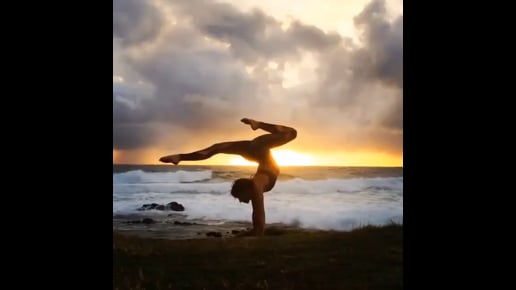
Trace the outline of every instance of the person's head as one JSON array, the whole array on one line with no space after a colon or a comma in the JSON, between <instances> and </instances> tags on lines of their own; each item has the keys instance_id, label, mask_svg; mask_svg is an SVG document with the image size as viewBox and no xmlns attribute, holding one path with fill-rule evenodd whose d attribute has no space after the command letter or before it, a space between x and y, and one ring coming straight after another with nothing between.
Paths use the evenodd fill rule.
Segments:
<instances>
[{"instance_id":1,"label":"person's head","mask_svg":"<svg viewBox=\"0 0 516 290\"><path fill-rule=\"evenodd\" d=\"M254 183L252 179L250 178L242 178L235 180L231 189L231 195L236 198L241 202L248 203L251 199L254 189Z\"/></svg>"}]
</instances>

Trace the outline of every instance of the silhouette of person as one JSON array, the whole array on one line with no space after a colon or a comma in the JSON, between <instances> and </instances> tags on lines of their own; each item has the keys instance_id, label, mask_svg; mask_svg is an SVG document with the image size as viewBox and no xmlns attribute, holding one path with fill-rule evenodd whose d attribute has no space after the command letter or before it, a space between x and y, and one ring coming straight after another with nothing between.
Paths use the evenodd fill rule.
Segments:
<instances>
[{"instance_id":1,"label":"silhouette of person","mask_svg":"<svg viewBox=\"0 0 516 290\"><path fill-rule=\"evenodd\" d=\"M233 154L241 156L249 161L258 162L258 167L254 176L250 178L241 178L234 181L231 190L231 194L241 202L247 203L251 200L253 209L252 216L253 229L246 234L259 236L263 235L265 226L265 214L263 193L270 191L274 187L280 170L269 149L283 145L291 141L297 137L297 131L290 127L262 122L247 118L244 118L240 121L248 125L254 130L261 129L270 133L259 136L251 140L216 143L207 148L190 153L169 155L161 157L159 161L166 163L172 163L177 165L182 161L188 161L205 160L217 154Z\"/></svg>"}]
</instances>

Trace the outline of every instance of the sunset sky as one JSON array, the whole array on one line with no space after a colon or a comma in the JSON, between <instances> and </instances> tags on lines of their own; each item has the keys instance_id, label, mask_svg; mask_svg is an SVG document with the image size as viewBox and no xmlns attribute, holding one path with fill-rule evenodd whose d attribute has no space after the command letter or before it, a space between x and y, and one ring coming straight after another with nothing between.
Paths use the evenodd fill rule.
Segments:
<instances>
[{"instance_id":1,"label":"sunset sky","mask_svg":"<svg viewBox=\"0 0 516 290\"><path fill-rule=\"evenodd\" d=\"M251 139L266 132L260 130L254 131L239 121L244 117L297 128L298 136L293 142L272 151L280 165L387 166L403 166L403 11L402 0L389 1L335 0L227 0L223 1L193 0L114 0L113 29L113 163L159 164L159 157L170 154L192 152L217 142ZM203 162L187 162L183 164L246 164L241 157L228 155L218 155Z\"/></svg>"}]
</instances>

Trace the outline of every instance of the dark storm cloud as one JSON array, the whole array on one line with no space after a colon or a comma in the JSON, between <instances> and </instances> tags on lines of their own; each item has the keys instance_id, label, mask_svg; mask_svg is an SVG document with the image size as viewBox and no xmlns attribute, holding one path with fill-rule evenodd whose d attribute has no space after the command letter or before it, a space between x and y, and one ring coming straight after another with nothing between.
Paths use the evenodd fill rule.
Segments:
<instances>
[{"instance_id":1,"label":"dark storm cloud","mask_svg":"<svg viewBox=\"0 0 516 290\"><path fill-rule=\"evenodd\" d=\"M121 92L120 88L126 86L119 85L113 100L114 110L114 124L124 124L129 132L131 126L137 126L138 121L148 121L149 116L156 122L179 125L183 128L194 129L199 133L208 132L222 135L227 132L224 128L244 117L241 112L250 112L263 106L268 89L266 84L273 79L269 74L264 72L266 61L271 58L283 59L294 56L296 52L305 49L320 49L334 45L340 41L340 37L336 34L327 35L315 27L294 22L288 31L281 30L281 23L257 10L250 13L243 13L229 5L200 1L171 1L173 8L187 14L178 14L177 19L189 19L194 25L190 27L182 22L171 29L169 34L164 36L154 48L142 48L138 51L138 41L122 42L122 48L132 52L125 54L125 62L145 80L151 83L156 88L153 97L136 102L130 100L137 97ZM160 136L148 133L145 141L130 143L148 145L157 143ZM231 45L229 49L214 47L204 37ZM251 77L246 73L244 62L255 67L255 77ZM156 11L140 4L154 17ZM126 146L115 138L115 148ZM160 30L149 26L148 31ZM120 31L129 31L121 26ZM135 15L141 14L130 12Z\"/></svg>"},{"instance_id":2,"label":"dark storm cloud","mask_svg":"<svg viewBox=\"0 0 516 290\"><path fill-rule=\"evenodd\" d=\"M149 1L135 0L113 0L113 36L122 39L124 43L128 44L152 40L153 38L157 36L164 23L164 17Z\"/></svg>"},{"instance_id":3,"label":"dark storm cloud","mask_svg":"<svg viewBox=\"0 0 516 290\"><path fill-rule=\"evenodd\" d=\"M146 100L143 104L146 110L150 110L154 119L164 122L179 122L187 127L196 128L203 127L208 130L210 126L206 127L206 120L219 115L224 116L232 112L230 108L244 102L245 95L251 98L254 86L254 81L248 78L245 73L226 52L208 49L202 44L196 47L186 48L172 44L167 49L156 51L149 57L144 60L131 60L133 68L147 79L151 80L156 89L153 98ZM174 39L180 44L181 39ZM210 124L217 125L211 120Z\"/></svg>"},{"instance_id":4,"label":"dark storm cloud","mask_svg":"<svg viewBox=\"0 0 516 290\"><path fill-rule=\"evenodd\" d=\"M356 27L361 30L366 45L363 49L368 56L368 61L364 63L368 65L367 73L371 74L369 77L377 78L389 85L395 86L399 88L403 88L403 16L398 16L391 24L387 19L387 14L385 0L373 0L354 20Z\"/></svg>"},{"instance_id":5,"label":"dark storm cloud","mask_svg":"<svg viewBox=\"0 0 516 290\"><path fill-rule=\"evenodd\" d=\"M362 31L366 46L363 48L369 56L367 71L370 78L377 79L389 86L391 86L398 90L398 94L396 94L390 108L381 120L381 124L386 128L403 130L403 15L399 16L391 24L386 18L387 14L385 0L374 0L355 19L355 25Z\"/></svg>"},{"instance_id":6,"label":"dark storm cloud","mask_svg":"<svg viewBox=\"0 0 516 290\"><path fill-rule=\"evenodd\" d=\"M225 50L211 47L202 36L188 28L176 27L170 34L165 36L163 42L167 45L159 45L149 50L140 51L135 43L129 49L134 50L125 56L125 61L145 82L149 82L154 89L150 97L144 98L140 96L146 93L142 88L138 94L134 89L126 89L132 85L126 84L117 84L114 88L113 104L114 108L114 127L118 123L123 124L128 132L134 126L136 135L145 136L137 133L142 129L137 127L139 122L149 122L160 123L165 127L180 127L184 129L195 129L196 134L207 132L215 134L217 130L224 131L231 117L233 123L242 117L237 114L239 107L246 106L248 101L254 99L255 81L249 78L240 64ZM178 143L189 135L181 135L176 128L175 133L162 135L158 133L174 130L163 130L149 130L144 140L138 143L132 141L130 145L155 145L160 142L165 142L169 144ZM114 139L115 148L128 147L123 142L127 139Z\"/></svg>"},{"instance_id":7,"label":"dark storm cloud","mask_svg":"<svg viewBox=\"0 0 516 290\"><path fill-rule=\"evenodd\" d=\"M335 33L326 34L315 26L305 25L298 21L294 21L286 32L281 27L281 23L257 9L245 13L238 10L230 4L199 0L200 1L172 1L177 9L189 16L195 26L201 33L226 42L231 43L231 49L236 56L242 58L248 62L254 62L262 58L271 59L286 59L297 57L297 53L302 50L321 50L338 44L341 39L339 35Z\"/></svg>"},{"instance_id":8,"label":"dark storm cloud","mask_svg":"<svg viewBox=\"0 0 516 290\"><path fill-rule=\"evenodd\" d=\"M151 124L130 124L130 125L115 123L113 126L113 143L114 149L132 149L137 148L144 147L148 144L147 140L154 138L155 130Z\"/></svg>"},{"instance_id":9,"label":"dark storm cloud","mask_svg":"<svg viewBox=\"0 0 516 290\"><path fill-rule=\"evenodd\" d=\"M360 147L373 143L388 147L389 152L401 152L402 129L403 45L402 41L403 25L402 15L392 22L387 20L384 1L372 1L355 19L355 24L361 33L362 47L334 33L327 33L314 26L294 20L287 29L282 29L280 22L259 10L243 12L230 5L211 1L159 1L173 12L174 21L167 20L166 12L156 9L146 1L115 1L113 39L121 38L115 52L117 68L125 82L114 83L113 110L114 149L132 149L165 143L171 146L179 146L201 134L206 143L228 139L247 129L236 124L242 116L273 121L283 121L307 128L305 136L315 133L321 124L327 126L325 142ZM309 84L303 82L291 89L281 88L281 74L287 62L296 63L306 51L312 53L318 63L316 80ZM277 62L279 68L273 72L266 67L269 61ZM131 77L122 75L131 69ZM138 80L146 86L135 85ZM254 73L246 72L251 67Z\"/></svg>"},{"instance_id":10,"label":"dark storm cloud","mask_svg":"<svg viewBox=\"0 0 516 290\"><path fill-rule=\"evenodd\" d=\"M343 113L349 118L341 122L367 123L379 126L377 130L394 130L392 138L401 139L400 135L403 128L403 16L399 16L392 22L387 19L387 13L384 0L374 0L354 19L355 25L361 35L362 46L350 43L341 46L322 56L320 70L321 80L318 91L318 98L314 99L314 105L328 107L339 106L343 108ZM378 89L379 84L385 89Z\"/></svg>"}]
</instances>

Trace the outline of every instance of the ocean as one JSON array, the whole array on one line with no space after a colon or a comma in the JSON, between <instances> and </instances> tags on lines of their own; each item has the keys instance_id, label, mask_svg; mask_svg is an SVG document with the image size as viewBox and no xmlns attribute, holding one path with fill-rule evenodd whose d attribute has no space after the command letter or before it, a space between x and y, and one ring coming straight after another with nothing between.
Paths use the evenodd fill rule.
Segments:
<instances>
[{"instance_id":1,"label":"ocean","mask_svg":"<svg viewBox=\"0 0 516 290\"><path fill-rule=\"evenodd\" d=\"M113 165L113 230L161 238L178 239L207 237L209 232L217 232L225 236L231 235L234 231L249 229L251 225L252 203L245 204L232 197L229 192L233 181L238 178L252 176L257 167L247 166L138 165ZM269 192L265 193L266 226L280 226L319 230L347 231L367 225L382 225L392 223L403 224L403 167L339 167L293 166L281 168L281 172L275 187ZM165 205L175 201L184 207L184 211L156 210L138 210L145 204L156 204Z\"/></svg>"}]
</instances>

